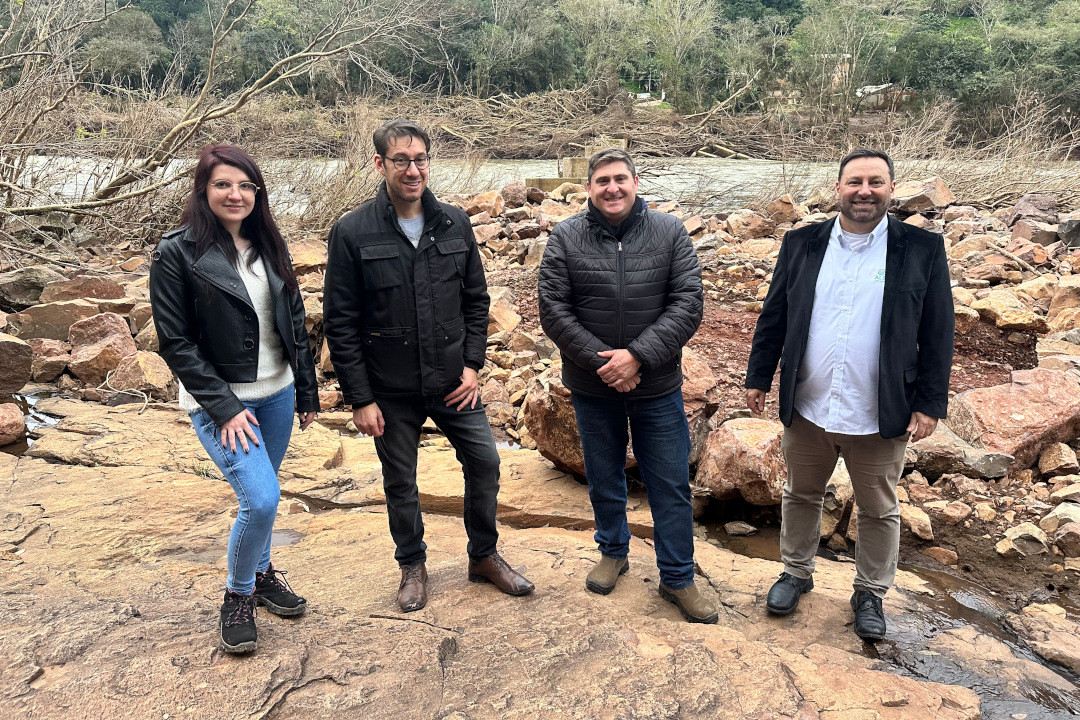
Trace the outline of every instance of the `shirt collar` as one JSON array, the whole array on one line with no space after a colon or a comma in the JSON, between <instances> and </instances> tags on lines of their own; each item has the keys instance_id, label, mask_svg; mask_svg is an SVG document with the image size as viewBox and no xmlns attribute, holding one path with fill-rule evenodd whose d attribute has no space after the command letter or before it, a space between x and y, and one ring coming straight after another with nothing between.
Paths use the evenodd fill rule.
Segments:
<instances>
[{"instance_id":1,"label":"shirt collar","mask_svg":"<svg viewBox=\"0 0 1080 720\"><path fill-rule=\"evenodd\" d=\"M888 214L886 213L870 233L869 241L865 246L861 247L856 251L868 248L874 246L879 239L887 235L888 221ZM838 214L831 230L830 242L837 242L843 249L848 249L841 239L841 232L840 217Z\"/></svg>"}]
</instances>

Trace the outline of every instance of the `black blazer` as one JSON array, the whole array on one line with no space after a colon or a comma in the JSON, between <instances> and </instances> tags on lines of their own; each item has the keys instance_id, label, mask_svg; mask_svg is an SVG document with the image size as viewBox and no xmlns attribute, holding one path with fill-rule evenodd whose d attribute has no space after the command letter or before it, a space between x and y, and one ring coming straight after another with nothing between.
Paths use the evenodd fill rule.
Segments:
<instances>
[{"instance_id":1,"label":"black blazer","mask_svg":"<svg viewBox=\"0 0 1080 720\"><path fill-rule=\"evenodd\" d=\"M943 237L889 217L882 311L878 390L879 434L885 439L903 436L914 410L940 419L946 416L954 336L954 311ZM746 373L745 388L769 391L778 361L780 366L780 419L786 427L792 422L797 373L806 347L816 283L835 219L793 230L784 237L770 287L758 320Z\"/></svg>"}]
</instances>

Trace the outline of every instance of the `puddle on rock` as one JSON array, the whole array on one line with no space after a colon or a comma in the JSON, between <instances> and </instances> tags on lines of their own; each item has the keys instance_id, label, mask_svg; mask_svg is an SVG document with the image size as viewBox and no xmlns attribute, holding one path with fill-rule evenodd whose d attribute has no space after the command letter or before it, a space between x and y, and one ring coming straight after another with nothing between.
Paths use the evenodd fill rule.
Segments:
<instances>
[{"instance_id":1,"label":"puddle on rock","mask_svg":"<svg viewBox=\"0 0 1080 720\"><path fill-rule=\"evenodd\" d=\"M33 443L38 429L55 425L60 419L37 411L34 406L41 400L55 395L55 387L48 386L39 390L31 390L21 394L15 394L2 402L11 402L19 406L23 413L27 435L22 441L5 446L0 447L0 452L21 456Z\"/></svg>"},{"instance_id":2,"label":"puddle on rock","mask_svg":"<svg viewBox=\"0 0 1080 720\"><path fill-rule=\"evenodd\" d=\"M876 645L864 644L864 654L888 665L891 671L917 679L966 687L977 693L982 701L982 719L987 720L1055 720L1080 716L1080 679L1066 669L1042 659L1030 651L1005 625L1005 619L1016 612L1004 599L990 590L947 573L903 565L901 569L914 573L925 579L935 592L934 596L919 595L916 599L926 607L923 612L890 616L887 639ZM1057 677L1011 679L985 675L963 665L963 660L953 656L935 640L941 633L971 627L1005 645L1016 657L1031 661ZM707 541L744 556L779 561L779 529L774 527L759 528L758 534L747 536L729 536L720 525L705 524ZM850 562L850 556L836 555L822 544L818 556ZM1055 601L1072 616L1079 609L1065 598Z\"/></svg>"},{"instance_id":3,"label":"puddle on rock","mask_svg":"<svg viewBox=\"0 0 1080 720\"><path fill-rule=\"evenodd\" d=\"M274 529L272 532L271 547L284 547L294 545L306 537L306 534L293 530L284 528L282 529Z\"/></svg>"}]
</instances>

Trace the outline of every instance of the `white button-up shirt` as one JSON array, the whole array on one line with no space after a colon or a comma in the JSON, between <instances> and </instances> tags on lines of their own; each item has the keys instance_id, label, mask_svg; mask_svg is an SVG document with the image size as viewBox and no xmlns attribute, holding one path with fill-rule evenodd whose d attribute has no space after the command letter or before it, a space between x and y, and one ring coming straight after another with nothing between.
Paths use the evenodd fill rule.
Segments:
<instances>
[{"instance_id":1,"label":"white button-up shirt","mask_svg":"<svg viewBox=\"0 0 1080 720\"><path fill-rule=\"evenodd\" d=\"M808 340L798 371L795 395L795 409L805 418L829 432L854 435L878 433L878 385L881 317L886 266L887 216L871 231L869 243L854 251L842 242L839 216L834 224L816 283Z\"/></svg>"}]
</instances>

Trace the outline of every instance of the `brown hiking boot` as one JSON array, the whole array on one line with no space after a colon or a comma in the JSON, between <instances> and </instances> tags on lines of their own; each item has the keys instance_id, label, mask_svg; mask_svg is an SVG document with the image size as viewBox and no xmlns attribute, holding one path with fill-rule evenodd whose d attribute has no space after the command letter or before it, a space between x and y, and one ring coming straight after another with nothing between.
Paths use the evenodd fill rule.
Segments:
<instances>
[{"instance_id":1,"label":"brown hiking boot","mask_svg":"<svg viewBox=\"0 0 1080 720\"><path fill-rule=\"evenodd\" d=\"M597 594L606 595L614 590L619 576L627 572L629 564L627 557L615 558L602 555L600 560L588 574L585 583L587 590Z\"/></svg>"},{"instance_id":2,"label":"brown hiking boot","mask_svg":"<svg viewBox=\"0 0 1080 720\"><path fill-rule=\"evenodd\" d=\"M715 624L718 620L718 613L716 605L710 600L704 596L695 584L676 590L667 587L663 583L659 583L658 590L661 597L677 605L685 619L691 622Z\"/></svg>"}]
</instances>

